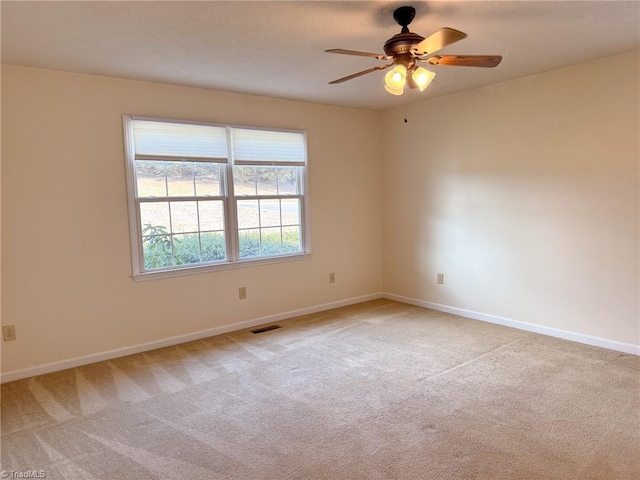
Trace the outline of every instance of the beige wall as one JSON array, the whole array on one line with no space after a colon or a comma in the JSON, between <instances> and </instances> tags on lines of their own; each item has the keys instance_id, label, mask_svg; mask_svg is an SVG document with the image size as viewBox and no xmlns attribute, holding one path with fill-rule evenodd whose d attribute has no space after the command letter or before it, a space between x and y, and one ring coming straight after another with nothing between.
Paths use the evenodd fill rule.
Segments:
<instances>
[{"instance_id":1,"label":"beige wall","mask_svg":"<svg viewBox=\"0 0 640 480\"><path fill-rule=\"evenodd\" d=\"M2 344L2 372L9 372L160 340L294 310L383 292L639 346L639 161L639 58L635 52L380 113L165 85L10 66L2 67L2 324L16 324L18 341ZM311 218L313 256L308 260L138 283L132 281L121 121L122 114L143 115L308 130L310 168ZM249 299L237 301L237 287L247 285ZM436 272L445 272L445 285L435 285ZM336 271L337 283L329 286L326 273Z\"/></svg>"},{"instance_id":2,"label":"beige wall","mask_svg":"<svg viewBox=\"0 0 640 480\"><path fill-rule=\"evenodd\" d=\"M10 66L2 67L2 324L16 324L18 341L2 344L2 372L7 372L145 343L289 311L381 292L380 142L380 113L216 92L206 90ZM138 283L132 280L122 134L122 114L143 115L249 125L302 129L308 132L311 209L312 257L307 260ZM238 286L247 286L248 300L237 300ZM337 283L328 285L329 272L336 272Z\"/></svg>"},{"instance_id":3,"label":"beige wall","mask_svg":"<svg viewBox=\"0 0 640 480\"><path fill-rule=\"evenodd\" d=\"M385 136L383 166L383 289L392 294L639 346L639 238L640 84L638 51L506 83L421 102L408 108L408 124L403 124L404 108L384 112L383 121ZM436 285L436 272L445 273L445 285Z\"/></svg>"}]
</instances>

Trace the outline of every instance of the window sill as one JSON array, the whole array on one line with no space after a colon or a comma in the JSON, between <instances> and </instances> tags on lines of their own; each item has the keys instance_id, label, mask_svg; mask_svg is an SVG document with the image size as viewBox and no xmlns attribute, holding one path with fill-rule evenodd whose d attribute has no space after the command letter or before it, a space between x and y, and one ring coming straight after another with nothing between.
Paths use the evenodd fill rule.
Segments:
<instances>
[{"instance_id":1,"label":"window sill","mask_svg":"<svg viewBox=\"0 0 640 480\"><path fill-rule=\"evenodd\" d=\"M242 260L235 262L231 262L216 264L188 266L167 270L160 270L134 274L131 276L135 282L141 282L176 277L194 275L241 268L253 267L277 263L289 262L310 259L311 253L301 253L261 259Z\"/></svg>"}]
</instances>

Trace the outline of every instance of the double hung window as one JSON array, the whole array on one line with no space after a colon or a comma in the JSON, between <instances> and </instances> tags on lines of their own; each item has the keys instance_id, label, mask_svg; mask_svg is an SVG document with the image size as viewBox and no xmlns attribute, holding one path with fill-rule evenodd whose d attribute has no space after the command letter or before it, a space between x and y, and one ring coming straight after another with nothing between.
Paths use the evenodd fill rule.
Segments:
<instances>
[{"instance_id":1,"label":"double hung window","mask_svg":"<svg viewBox=\"0 0 640 480\"><path fill-rule=\"evenodd\" d=\"M139 279L185 273L196 268L209 270L235 267L249 263L291 259L308 253L306 178L306 144L304 132L271 130L131 117L124 118L134 279Z\"/></svg>"}]
</instances>

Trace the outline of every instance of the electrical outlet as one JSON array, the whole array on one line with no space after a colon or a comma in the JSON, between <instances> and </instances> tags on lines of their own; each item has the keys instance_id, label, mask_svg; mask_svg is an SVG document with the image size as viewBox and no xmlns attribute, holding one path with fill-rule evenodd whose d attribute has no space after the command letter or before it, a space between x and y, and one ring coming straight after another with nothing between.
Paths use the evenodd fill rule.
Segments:
<instances>
[{"instance_id":1,"label":"electrical outlet","mask_svg":"<svg viewBox=\"0 0 640 480\"><path fill-rule=\"evenodd\" d=\"M444 284L444 274L442 273L437 273L437 284Z\"/></svg>"},{"instance_id":2,"label":"electrical outlet","mask_svg":"<svg viewBox=\"0 0 640 480\"><path fill-rule=\"evenodd\" d=\"M7 326L2 326L3 340L4 341L11 341L16 340L16 332L15 325L5 325Z\"/></svg>"},{"instance_id":3,"label":"electrical outlet","mask_svg":"<svg viewBox=\"0 0 640 480\"><path fill-rule=\"evenodd\" d=\"M239 299L246 299L247 297L247 291L246 287L240 287L239 290Z\"/></svg>"},{"instance_id":4,"label":"electrical outlet","mask_svg":"<svg viewBox=\"0 0 640 480\"><path fill-rule=\"evenodd\" d=\"M329 282L330 284L335 283L335 273L331 272L333 273L329 273Z\"/></svg>"}]
</instances>

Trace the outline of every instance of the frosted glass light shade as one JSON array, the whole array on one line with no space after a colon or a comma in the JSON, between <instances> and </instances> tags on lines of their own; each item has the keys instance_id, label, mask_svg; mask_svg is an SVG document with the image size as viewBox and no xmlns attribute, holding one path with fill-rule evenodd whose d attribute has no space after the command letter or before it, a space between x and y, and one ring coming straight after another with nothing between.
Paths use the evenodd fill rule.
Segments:
<instances>
[{"instance_id":1,"label":"frosted glass light shade","mask_svg":"<svg viewBox=\"0 0 640 480\"><path fill-rule=\"evenodd\" d=\"M402 65L397 65L385 75L385 84L389 89L394 90L400 90L404 88L406 81L406 76L407 72L405 67Z\"/></svg>"},{"instance_id":2,"label":"frosted glass light shade","mask_svg":"<svg viewBox=\"0 0 640 480\"><path fill-rule=\"evenodd\" d=\"M388 87L390 86L386 85L384 87L387 92L393 95L397 95L398 96L403 95L404 91L404 89L403 88L397 89L393 89Z\"/></svg>"},{"instance_id":3,"label":"frosted glass light shade","mask_svg":"<svg viewBox=\"0 0 640 480\"><path fill-rule=\"evenodd\" d=\"M415 82L420 90L423 91L430 83L435 77L435 73L431 72L427 70L422 67L418 67L413 73L412 78Z\"/></svg>"}]
</instances>

